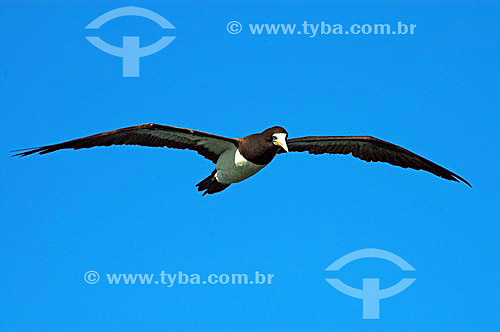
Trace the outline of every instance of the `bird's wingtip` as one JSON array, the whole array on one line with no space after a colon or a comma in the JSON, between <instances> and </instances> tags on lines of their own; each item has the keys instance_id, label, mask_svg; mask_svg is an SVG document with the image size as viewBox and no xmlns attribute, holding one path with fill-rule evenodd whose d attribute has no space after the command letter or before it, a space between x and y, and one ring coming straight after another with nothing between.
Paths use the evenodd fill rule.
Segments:
<instances>
[{"instance_id":1,"label":"bird's wingtip","mask_svg":"<svg viewBox=\"0 0 500 332\"><path fill-rule=\"evenodd\" d=\"M25 148L8 151L12 154L11 157L24 157L38 152L43 148L39 147L35 147L31 148Z\"/></svg>"},{"instance_id":2,"label":"bird's wingtip","mask_svg":"<svg viewBox=\"0 0 500 332\"><path fill-rule=\"evenodd\" d=\"M468 181L461 177L455 174L454 175L454 180L457 182L461 182L465 184L471 188L472 188L472 186Z\"/></svg>"}]
</instances>

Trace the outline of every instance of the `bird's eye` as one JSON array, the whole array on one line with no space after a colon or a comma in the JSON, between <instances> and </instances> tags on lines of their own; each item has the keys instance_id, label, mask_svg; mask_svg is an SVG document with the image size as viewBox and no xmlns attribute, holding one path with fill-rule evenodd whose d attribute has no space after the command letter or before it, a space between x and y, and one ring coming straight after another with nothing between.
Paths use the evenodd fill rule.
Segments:
<instances>
[{"instance_id":1,"label":"bird's eye","mask_svg":"<svg viewBox=\"0 0 500 332\"><path fill-rule=\"evenodd\" d=\"M272 139L273 141L278 140L276 136L274 135L273 134Z\"/></svg>"}]
</instances>

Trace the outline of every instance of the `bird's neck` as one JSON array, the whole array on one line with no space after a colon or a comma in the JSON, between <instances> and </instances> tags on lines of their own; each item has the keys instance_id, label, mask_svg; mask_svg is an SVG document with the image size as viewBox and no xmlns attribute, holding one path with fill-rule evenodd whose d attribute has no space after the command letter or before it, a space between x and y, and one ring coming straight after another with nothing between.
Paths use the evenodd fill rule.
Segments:
<instances>
[{"instance_id":1,"label":"bird's neck","mask_svg":"<svg viewBox=\"0 0 500 332\"><path fill-rule=\"evenodd\" d=\"M251 142L242 143L238 148L242 156L247 160L255 164L260 165L265 165L271 162L277 153L278 147L271 143L267 144L261 141L262 144L251 144Z\"/></svg>"}]
</instances>

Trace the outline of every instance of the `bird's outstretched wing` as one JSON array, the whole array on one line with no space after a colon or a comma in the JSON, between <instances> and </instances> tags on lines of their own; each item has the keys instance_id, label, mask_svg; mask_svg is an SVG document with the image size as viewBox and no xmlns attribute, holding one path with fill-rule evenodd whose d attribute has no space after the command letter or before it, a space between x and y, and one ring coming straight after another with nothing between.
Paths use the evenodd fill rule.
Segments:
<instances>
[{"instance_id":1,"label":"bird's outstretched wing","mask_svg":"<svg viewBox=\"0 0 500 332\"><path fill-rule=\"evenodd\" d=\"M23 151L13 155L23 157L35 153L44 154L63 149L76 149L89 148L99 146L124 145L136 145L152 147L164 147L193 150L215 163L220 155L228 149L238 145L238 139L229 138L189 129L155 124L143 124L136 126L128 127L101 133L77 139L57 144L22 150L17 151Z\"/></svg>"},{"instance_id":2,"label":"bird's outstretched wing","mask_svg":"<svg viewBox=\"0 0 500 332\"><path fill-rule=\"evenodd\" d=\"M287 140L287 144L290 152L302 152L307 151L312 154L351 154L355 157L368 162L385 162L405 168L412 168L418 170L424 170L445 179L458 182L459 180L471 187L470 183L458 175L412 152L394 144L369 136L310 136Z\"/></svg>"}]
</instances>

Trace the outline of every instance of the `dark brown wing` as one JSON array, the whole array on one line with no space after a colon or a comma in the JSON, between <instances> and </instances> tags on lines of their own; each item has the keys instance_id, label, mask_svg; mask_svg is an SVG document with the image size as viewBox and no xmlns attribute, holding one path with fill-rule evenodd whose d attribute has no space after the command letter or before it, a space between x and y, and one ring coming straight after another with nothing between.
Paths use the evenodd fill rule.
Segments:
<instances>
[{"instance_id":1,"label":"dark brown wing","mask_svg":"<svg viewBox=\"0 0 500 332\"><path fill-rule=\"evenodd\" d=\"M44 154L63 149L75 149L89 148L99 146L124 145L136 145L154 147L164 147L193 150L215 163L220 155L226 150L238 145L238 139L228 138L194 130L154 124L144 124L136 126L118 129L89 136L57 144L40 147L26 150L14 155L23 157L35 153Z\"/></svg>"},{"instance_id":2,"label":"dark brown wing","mask_svg":"<svg viewBox=\"0 0 500 332\"><path fill-rule=\"evenodd\" d=\"M469 182L456 174L414 153L399 146L370 136L311 136L292 139L288 140L287 144L290 152L302 152L307 151L312 154L351 154L355 157L368 162L385 162L405 168L412 168L418 170L424 170L443 178L454 181L461 181L470 186Z\"/></svg>"}]
</instances>

